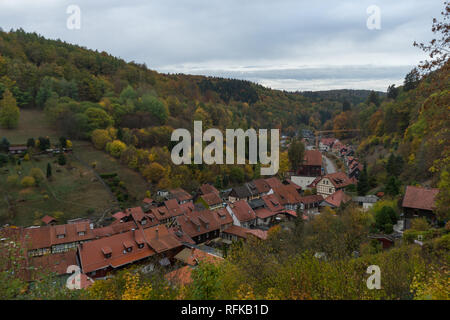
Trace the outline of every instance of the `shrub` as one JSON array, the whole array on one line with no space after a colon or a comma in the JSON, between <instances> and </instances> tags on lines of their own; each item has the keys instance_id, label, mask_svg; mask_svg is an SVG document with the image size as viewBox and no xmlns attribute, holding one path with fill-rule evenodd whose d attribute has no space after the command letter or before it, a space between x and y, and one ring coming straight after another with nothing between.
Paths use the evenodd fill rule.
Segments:
<instances>
[{"instance_id":1,"label":"shrub","mask_svg":"<svg viewBox=\"0 0 450 320\"><path fill-rule=\"evenodd\" d=\"M21 185L24 187L31 187L35 185L36 183L35 179L34 178L30 176L28 176L24 177L21 181Z\"/></svg>"},{"instance_id":2,"label":"shrub","mask_svg":"<svg viewBox=\"0 0 450 320\"><path fill-rule=\"evenodd\" d=\"M19 179L19 176L17 175L11 175L7 177L7 184L12 185L16 185Z\"/></svg>"},{"instance_id":3,"label":"shrub","mask_svg":"<svg viewBox=\"0 0 450 320\"><path fill-rule=\"evenodd\" d=\"M32 168L29 173L29 176L33 177L38 183L42 181L45 177L43 171L39 168Z\"/></svg>"},{"instance_id":4,"label":"shrub","mask_svg":"<svg viewBox=\"0 0 450 320\"><path fill-rule=\"evenodd\" d=\"M66 158L64 154L62 153L61 153L58 158L58 164L62 166L64 166L66 163Z\"/></svg>"}]
</instances>

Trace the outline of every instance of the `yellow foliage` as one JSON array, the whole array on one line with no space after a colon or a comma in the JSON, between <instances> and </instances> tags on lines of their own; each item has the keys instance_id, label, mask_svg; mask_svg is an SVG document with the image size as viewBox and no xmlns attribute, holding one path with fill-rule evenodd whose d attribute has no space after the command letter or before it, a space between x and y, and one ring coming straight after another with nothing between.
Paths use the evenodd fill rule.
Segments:
<instances>
[{"instance_id":1,"label":"yellow foliage","mask_svg":"<svg viewBox=\"0 0 450 320\"><path fill-rule=\"evenodd\" d=\"M140 283L140 278L139 274L135 274L127 273L125 276L126 283L125 285L125 289L122 295L122 300L149 300L152 289L151 285L147 283Z\"/></svg>"}]
</instances>

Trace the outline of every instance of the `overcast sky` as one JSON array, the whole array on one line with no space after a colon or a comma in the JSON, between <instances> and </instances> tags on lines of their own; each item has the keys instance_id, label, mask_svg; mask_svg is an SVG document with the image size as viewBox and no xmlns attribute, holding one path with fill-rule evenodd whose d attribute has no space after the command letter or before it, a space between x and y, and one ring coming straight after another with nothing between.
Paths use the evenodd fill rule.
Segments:
<instances>
[{"instance_id":1,"label":"overcast sky","mask_svg":"<svg viewBox=\"0 0 450 320\"><path fill-rule=\"evenodd\" d=\"M126 60L146 63L149 68L162 72L178 72L231 77L251 80L276 89L294 90L319 90L344 88L385 90L390 83L401 84L406 73L425 58L425 54L411 45L415 40L422 42L432 40L431 25L433 17L438 17L444 6L441 0L313 0L307 1L297 0L109 0L0 0L0 27L7 31L13 28L22 28L26 31L34 31L48 38L64 40L68 42L107 52ZM81 29L67 29L67 20L70 15L66 12L68 5L77 5L81 11ZM366 11L373 4L380 9L380 29L369 29L366 22L372 14Z\"/></svg>"}]
</instances>

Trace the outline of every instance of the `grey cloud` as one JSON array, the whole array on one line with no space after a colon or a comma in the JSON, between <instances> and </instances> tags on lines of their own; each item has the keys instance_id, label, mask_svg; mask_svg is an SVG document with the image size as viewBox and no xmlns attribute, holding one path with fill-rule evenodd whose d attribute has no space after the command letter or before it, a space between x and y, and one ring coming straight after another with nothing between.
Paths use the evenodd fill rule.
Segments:
<instances>
[{"instance_id":1,"label":"grey cloud","mask_svg":"<svg viewBox=\"0 0 450 320\"><path fill-rule=\"evenodd\" d=\"M204 74L227 75L259 81L263 79L288 79L302 81L307 77L314 79L335 79L339 76L343 79L357 78L378 81L382 78L393 81L402 78L400 74L425 57L418 49L412 47L413 40L426 41L431 38L430 27L432 18L438 16L443 6L443 1L408 0L315 1L283 0L274 1L258 0L151 0L140 0L130 1L108 0L93 1L83 0L68 1L48 0L1 0L0 5L0 27L6 30L21 27L28 31L35 31L51 38L57 38L93 49L104 50L129 61L145 62L151 68L166 72L197 72L201 70ZM82 30L67 30L66 25L67 14L65 10L69 4L78 4L82 11ZM367 30L366 25L366 8L374 3L381 8L381 30ZM250 70L242 66L254 65L259 71ZM326 66L350 66L337 70ZM386 70L392 67L396 69L393 73ZM366 69L366 65L372 65L369 73Z\"/></svg>"}]
</instances>

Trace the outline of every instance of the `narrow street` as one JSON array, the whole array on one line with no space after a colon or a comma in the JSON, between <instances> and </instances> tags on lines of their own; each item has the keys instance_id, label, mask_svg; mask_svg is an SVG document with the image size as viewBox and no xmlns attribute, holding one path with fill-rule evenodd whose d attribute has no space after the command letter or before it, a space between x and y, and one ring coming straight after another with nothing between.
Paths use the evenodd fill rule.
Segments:
<instances>
[{"instance_id":1,"label":"narrow street","mask_svg":"<svg viewBox=\"0 0 450 320\"><path fill-rule=\"evenodd\" d=\"M325 173L328 174L335 173L337 171L336 166L333 161L328 158L324 155L323 154L324 163Z\"/></svg>"}]
</instances>

